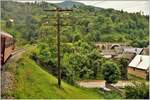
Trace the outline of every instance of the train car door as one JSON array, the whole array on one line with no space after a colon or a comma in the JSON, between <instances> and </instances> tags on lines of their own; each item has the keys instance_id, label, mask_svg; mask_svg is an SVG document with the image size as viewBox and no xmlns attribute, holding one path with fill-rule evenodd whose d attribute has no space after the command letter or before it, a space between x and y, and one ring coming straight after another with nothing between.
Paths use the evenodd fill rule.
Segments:
<instances>
[{"instance_id":1,"label":"train car door","mask_svg":"<svg viewBox=\"0 0 150 100\"><path fill-rule=\"evenodd\" d=\"M1 64L5 63L4 62L4 58L5 46L5 37L1 35L1 50L0 48L1 52Z\"/></svg>"}]
</instances>

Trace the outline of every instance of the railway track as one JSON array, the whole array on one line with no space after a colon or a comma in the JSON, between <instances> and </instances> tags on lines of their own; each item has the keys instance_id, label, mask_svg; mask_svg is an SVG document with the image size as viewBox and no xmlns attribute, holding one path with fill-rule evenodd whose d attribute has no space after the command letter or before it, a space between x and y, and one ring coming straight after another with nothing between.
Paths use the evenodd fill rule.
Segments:
<instances>
[{"instance_id":1,"label":"railway track","mask_svg":"<svg viewBox=\"0 0 150 100\"><path fill-rule=\"evenodd\" d=\"M4 67L5 68L4 66L12 61L17 55L17 54L21 54L20 53L25 51L25 48L19 48L21 49L17 49L12 52L10 57L6 60L5 64L4 64L0 67L3 68L0 70L3 70Z\"/></svg>"},{"instance_id":2,"label":"railway track","mask_svg":"<svg viewBox=\"0 0 150 100\"><path fill-rule=\"evenodd\" d=\"M13 56L19 53L20 52L25 51L25 49L23 48L19 48L21 49L14 50L11 55Z\"/></svg>"}]
</instances>

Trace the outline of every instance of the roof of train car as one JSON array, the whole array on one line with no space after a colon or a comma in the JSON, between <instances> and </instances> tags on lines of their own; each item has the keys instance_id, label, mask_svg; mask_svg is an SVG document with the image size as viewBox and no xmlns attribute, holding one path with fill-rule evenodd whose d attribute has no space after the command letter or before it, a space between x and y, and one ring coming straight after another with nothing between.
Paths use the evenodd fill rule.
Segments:
<instances>
[{"instance_id":1,"label":"roof of train car","mask_svg":"<svg viewBox=\"0 0 150 100\"><path fill-rule=\"evenodd\" d=\"M1 31L0 30L0 34L6 36L14 38L13 37L13 36L5 32Z\"/></svg>"}]
</instances>

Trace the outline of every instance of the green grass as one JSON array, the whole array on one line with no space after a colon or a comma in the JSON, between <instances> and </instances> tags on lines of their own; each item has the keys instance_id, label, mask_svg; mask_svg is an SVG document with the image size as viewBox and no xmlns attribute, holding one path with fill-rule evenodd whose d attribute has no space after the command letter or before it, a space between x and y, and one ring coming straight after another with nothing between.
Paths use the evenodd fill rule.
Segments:
<instances>
[{"instance_id":1,"label":"green grass","mask_svg":"<svg viewBox=\"0 0 150 100\"><path fill-rule=\"evenodd\" d=\"M4 69L7 70L9 72L13 73L15 78L13 90L7 92L1 96L5 97L13 97L16 99L58 99L56 98L63 99L63 98L70 99L118 99L122 98L118 93L111 91L113 92L104 92L99 89L89 89L78 87L73 86L66 83L67 82L62 81L62 87L60 88L58 88L57 83L57 79L46 71L42 69L42 66L37 65L33 60L28 57L32 51L33 50L28 49L28 50L29 51L22 55L22 56L19 60L11 62L12 63L7 64L6 68ZM31 47L31 48L35 50L34 47Z\"/></svg>"},{"instance_id":2,"label":"green grass","mask_svg":"<svg viewBox=\"0 0 150 100\"><path fill-rule=\"evenodd\" d=\"M88 89L76 87L70 85L64 82L62 82L62 87L60 88L58 88L57 83L57 79L53 76L40 68L35 62L27 57L26 57L19 59L18 63L17 68L18 66L17 72L15 76L16 80L14 94L15 98L29 98L27 99L35 98L39 98L37 99L44 98L44 99L51 98L67 98L69 99L74 98L72 99L78 98L83 99L81 98L88 99L93 99L104 98L103 94L99 93L98 92L96 89Z\"/></svg>"},{"instance_id":3,"label":"green grass","mask_svg":"<svg viewBox=\"0 0 150 100\"><path fill-rule=\"evenodd\" d=\"M143 78L135 76L136 75L128 74L128 78L129 80L138 81L146 82L148 80L143 79Z\"/></svg>"}]
</instances>

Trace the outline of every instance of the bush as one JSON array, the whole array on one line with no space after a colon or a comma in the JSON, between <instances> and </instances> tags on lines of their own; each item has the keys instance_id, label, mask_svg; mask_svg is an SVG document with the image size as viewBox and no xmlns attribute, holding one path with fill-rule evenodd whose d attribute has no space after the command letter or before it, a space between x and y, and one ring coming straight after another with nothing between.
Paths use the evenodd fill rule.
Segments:
<instances>
[{"instance_id":1,"label":"bush","mask_svg":"<svg viewBox=\"0 0 150 100\"><path fill-rule=\"evenodd\" d=\"M102 65L103 66L102 69L103 67L102 71L104 78L106 81L106 83L117 83L117 82L120 77L120 70L118 66L116 66L118 65L113 62L107 62Z\"/></svg>"},{"instance_id":2,"label":"bush","mask_svg":"<svg viewBox=\"0 0 150 100\"><path fill-rule=\"evenodd\" d=\"M140 82L136 83L132 83L135 85L131 86L126 86L125 88L126 98L129 99L148 99L149 97L149 86L144 83L138 83Z\"/></svg>"},{"instance_id":3,"label":"bush","mask_svg":"<svg viewBox=\"0 0 150 100\"><path fill-rule=\"evenodd\" d=\"M6 20L6 25L4 25L8 28L10 28L12 26L12 22L8 20L7 22Z\"/></svg>"}]
</instances>

